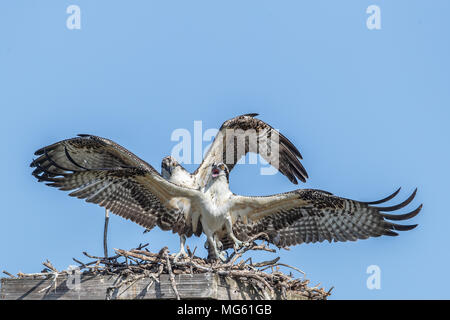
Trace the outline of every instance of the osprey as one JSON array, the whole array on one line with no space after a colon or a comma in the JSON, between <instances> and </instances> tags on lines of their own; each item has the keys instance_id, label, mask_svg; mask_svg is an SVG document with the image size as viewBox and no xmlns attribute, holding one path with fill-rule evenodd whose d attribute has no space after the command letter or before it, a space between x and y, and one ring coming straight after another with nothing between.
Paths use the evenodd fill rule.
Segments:
<instances>
[{"instance_id":1,"label":"osprey","mask_svg":"<svg viewBox=\"0 0 450 320\"><path fill-rule=\"evenodd\" d=\"M204 190L212 164L221 161L226 161L229 173L241 158L250 152L258 153L270 164L287 177L292 183L297 184L297 179L304 182L308 176L306 171L299 160L302 156L296 147L285 137L272 127L263 121L255 118L258 114L252 113L235 117L224 122L209 149L201 164L193 174L185 170L173 157L169 156L163 159L161 167L162 176L171 182L180 186L197 190ZM152 167L124 148L110 140L90 135L79 135L79 137L58 142L50 146L44 147L34 153L40 157L32 162L31 166L36 168L33 173L41 182L40 175L45 178L45 172L51 164L55 168L65 171L66 168L90 170L94 168L105 170L112 169L114 165L118 168L147 168ZM180 252L175 256L186 255L184 248L186 237L183 232L172 230L180 234ZM160 217L155 223L164 230L171 229L171 224L164 223L164 217ZM106 242L106 235L109 207L105 205L106 211L104 242L105 256L107 255ZM67 162L65 167L58 164L60 160ZM144 225L148 230L155 225ZM197 234L201 234L201 226Z\"/></svg>"},{"instance_id":2,"label":"osprey","mask_svg":"<svg viewBox=\"0 0 450 320\"><path fill-rule=\"evenodd\" d=\"M293 183L298 184L297 179L305 182L308 177L306 170L299 161L302 157L299 151L286 137L262 120L255 118L258 114L254 113L250 113L235 117L224 122L199 167L191 174L184 168L171 156L167 156L162 160L161 171L162 176L171 182L180 186L204 191L213 164L220 163L226 163L228 174L234 167L247 153L252 152L260 154L267 162L277 169ZM186 255L184 248L186 239L185 235L180 235L180 252L175 256Z\"/></svg>"},{"instance_id":3,"label":"osprey","mask_svg":"<svg viewBox=\"0 0 450 320\"><path fill-rule=\"evenodd\" d=\"M37 179L62 190L72 191L69 195L97 204L148 229L157 225L164 230L170 230L184 237L205 233L211 251L217 258L226 259L220 250L239 246L253 236L263 233L268 236L268 241L279 247L311 242L356 240L384 235L395 236L396 232L413 229L416 225L400 225L389 221L410 219L419 213L423 205L406 214L393 215L387 213L404 207L413 200L416 190L405 202L389 207L378 207L374 206L395 198L399 190L379 201L363 202L338 197L321 190L299 190L268 196L242 196L232 193L229 188L229 165L214 161L192 175L201 177L199 184L199 188L183 186L165 179L153 167L124 148L107 139L89 135L80 135L79 137L61 141L36 151L37 158L30 165L36 168L32 173ZM301 175L297 172L294 176L300 179L307 177L306 172ZM284 164L286 173L293 172L289 165Z\"/></svg>"},{"instance_id":4,"label":"osprey","mask_svg":"<svg viewBox=\"0 0 450 320\"><path fill-rule=\"evenodd\" d=\"M268 196L242 196L234 194L230 191L227 166L222 163L212 165L212 173L205 189L205 193L211 202L212 208L202 221L205 230L207 226L213 230L205 231L214 254L225 261L223 253L218 251L218 245L224 250L240 246L246 241L260 234L265 234L268 238L261 235L260 239L264 239L280 248L291 246L296 244L329 241L354 241L383 235L394 236L399 235L394 231L406 231L414 228L418 225L401 225L385 220L406 220L414 217L421 211L422 204L409 213L394 215L386 213L403 208L415 198L417 189L403 202L394 206L382 207L373 206L391 200L399 193L400 188L387 197L377 201L363 202L337 197L328 192L314 189L299 189L294 191Z\"/></svg>"}]
</instances>

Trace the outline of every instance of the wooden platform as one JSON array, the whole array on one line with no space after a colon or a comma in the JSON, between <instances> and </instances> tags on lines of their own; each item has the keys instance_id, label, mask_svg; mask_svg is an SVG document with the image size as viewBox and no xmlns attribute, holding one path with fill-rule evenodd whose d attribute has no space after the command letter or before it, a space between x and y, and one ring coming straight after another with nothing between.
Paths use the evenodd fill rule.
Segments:
<instances>
[{"instance_id":1,"label":"wooden platform","mask_svg":"<svg viewBox=\"0 0 450 320\"><path fill-rule=\"evenodd\" d=\"M54 282L52 276L38 279L28 278L1 278L0 299L5 300L39 300L43 299L50 300L94 300L117 299L175 299L176 297L168 275L162 274L157 282L152 278L144 278L130 284L124 285L119 288L114 288L120 281L119 276L113 275L109 276L101 275L81 275L78 287L74 282L74 278L68 280L68 275L60 276ZM176 285L181 299L255 300L260 299L271 299L268 291L255 289L253 285L225 277L221 277L216 274L205 273L192 275L186 274L175 275ZM287 299L306 300L307 296L288 292ZM275 299L281 299L280 293L275 293Z\"/></svg>"}]
</instances>

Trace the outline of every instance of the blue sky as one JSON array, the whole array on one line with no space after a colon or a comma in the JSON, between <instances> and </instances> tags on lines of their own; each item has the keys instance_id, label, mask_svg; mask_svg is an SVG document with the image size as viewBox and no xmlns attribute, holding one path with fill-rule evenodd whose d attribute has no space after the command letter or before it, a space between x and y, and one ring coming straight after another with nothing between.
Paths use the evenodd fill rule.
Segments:
<instances>
[{"instance_id":1,"label":"blue sky","mask_svg":"<svg viewBox=\"0 0 450 320\"><path fill-rule=\"evenodd\" d=\"M91 133L112 139L143 158L159 170L161 160L177 144L169 138L175 129L184 128L193 132L194 120L201 120L204 129L218 128L224 120L248 112L259 112L261 118L282 131L301 151L310 178L305 185L293 186L283 175L261 176L256 165L240 165L231 174L231 190L238 194L259 195L283 192L299 188L317 188L357 200L376 200L402 186L401 200L418 187L417 198L404 212L424 203L423 211L412 221L420 226L395 238L384 237L355 242L300 245L278 253L284 262L301 268L314 285L320 282L325 289L335 286L332 298L339 299L448 299L449 234L450 214L448 210L450 90L450 39L448 19L450 1L266 1L262 0L200 1L22 1L17 0L0 3L0 138L2 147L0 192L2 203L0 214L0 269L13 273L41 271L43 260L48 259L60 270L73 263L72 257L83 258L82 251L98 255L102 253L103 209L69 197L62 192L36 182L28 166L37 148L82 133ZM172 251L178 250L178 237L158 229L142 235L143 228L114 215L110 223L109 248L129 248L148 242L154 251L167 244ZM81 8L81 30L68 30L66 8L74 3ZM368 30L366 7L375 4L381 8L381 30ZM375 264L381 269L381 290L368 290L366 268ZM188 239L188 244L203 253L204 238ZM192 171L196 165L185 165Z\"/></svg>"}]
</instances>

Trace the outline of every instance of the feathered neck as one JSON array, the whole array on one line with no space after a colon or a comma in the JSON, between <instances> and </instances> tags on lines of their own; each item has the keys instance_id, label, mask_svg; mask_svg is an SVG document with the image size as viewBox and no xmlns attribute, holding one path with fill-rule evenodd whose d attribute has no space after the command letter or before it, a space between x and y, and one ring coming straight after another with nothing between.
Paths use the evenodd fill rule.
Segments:
<instances>
[{"instance_id":1,"label":"feathered neck","mask_svg":"<svg viewBox=\"0 0 450 320\"><path fill-rule=\"evenodd\" d=\"M205 193L217 194L221 194L228 195L228 193L230 193L229 185L227 177L224 175L214 178L210 177L207 183L204 190Z\"/></svg>"}]
</instances>

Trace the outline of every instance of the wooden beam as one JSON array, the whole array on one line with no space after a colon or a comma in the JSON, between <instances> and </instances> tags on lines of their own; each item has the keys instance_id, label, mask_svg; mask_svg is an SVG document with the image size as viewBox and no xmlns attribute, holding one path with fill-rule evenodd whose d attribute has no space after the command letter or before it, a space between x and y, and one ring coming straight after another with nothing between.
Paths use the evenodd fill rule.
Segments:
<instances>
[{"instance_id":1,"label":"wooden beam","mask_svg":"<svg viewBox=\"0 0 450 320\"><path fill-rule=\"evenodd\" d=\"M75 276L59 275L54 282L54 277L50 273L48 277L33 278L29 277L19 278L1 278L0 300L75 300L79 299L88 300L123 299L175 299L176 297L168 275L163 273L159 278L159 283L149 276L124 285L117 287L120 282L127 279L116 275L80 275L79 282L75 281ZM228 300L232 299L243 300L266 299L270 297L269 292L256 287L247 281L242 281L209 273L201 274L181 274L175 275L176 286L181 299L211 299ZM287 292L287 299L296 299L307 300L308 296L291 292ZM276 291L274 299L281 299L281 294Z\"/></svg>"}]
</instances>

